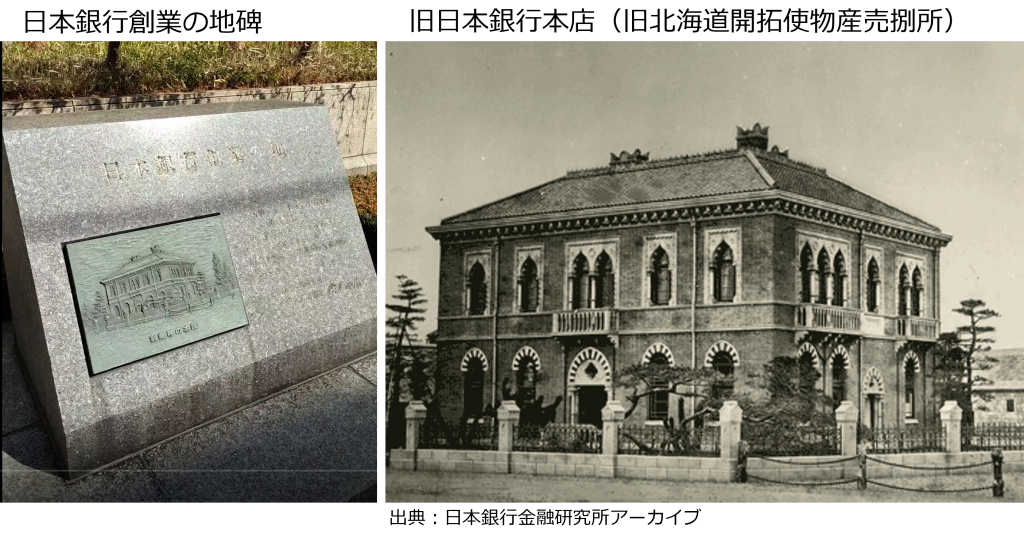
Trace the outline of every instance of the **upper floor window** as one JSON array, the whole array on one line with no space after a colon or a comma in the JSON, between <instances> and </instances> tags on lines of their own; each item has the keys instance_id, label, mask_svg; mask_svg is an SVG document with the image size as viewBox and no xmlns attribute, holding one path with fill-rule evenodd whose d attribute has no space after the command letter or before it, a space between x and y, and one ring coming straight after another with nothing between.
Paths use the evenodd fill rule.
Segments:
<instances>
[{"instance_id":1,"label":"upper floor window","mask_svg":"<svg viewBox=\"0 0 1024 542\"><path fill-rule=\"evenodd\" d=\"M800 264L801 280L801 302L806 303L812 303L814 300L814 287L816 271L817 270L812 250L809 244L805 244L801 254Z\"/></svg>"},{"instance_id":2,"label":"upper floor window","mask_svg":"<svg viewBox=\"0 0 1024 542\"><path fill-rule=\"evenodd\" d=\"M520 312L535 312L538 310L539 298L539 284L538 269L536 264L532 258L527 257L520 268L519 279L519 306Z\"/></svg>"},{"instance_id":3,"label":"upper floor window","mask_svg":"<svg viewBox=\"0 0 1024 542\"><path fill-rule=\"evenodd\" d=\"M821 304L829 304L830 285L832 274L832 268L828 252L823 247L819 252L817 260L818 280L818 287L819 297L817 302Z\"/></svg>"},{"instance_id":4,"label":"upper floor window","mask_svg":"<svg viewBox=\"0 0 1024 542\"><path fill-rule=\"evenodd\" d=\"M668 253L660 247L655 250L651 257L651 263L650 296L652 306L668 305L671 298L671 284L672 278Z\"/></svg>"},{"instance_id":5,"label":"upper floor window","mask_svg":"<svg viewBox=\"0 0 1024 542\"><path fill-rule=\"evenodd\" d=\"M879 312L879 301L880 277L879 267L875 259L871 257L868 266L866 290L867 294L867 311L876 313Z\"/></svg>"},{"instance_id":6,"label":"upper floor window","mask_svg":"<svg viewBox=\"0 0 1024 542\"><path fill-rule=\"evenodd\" d=\"M845 305L846 299L845 291L846 285L846 277L847 273L845 259L842 252L837 252L834 261L834 269L833 288L832 305L841 307Z\"/></svg>"},{"instance_id":7,"label":"upper floor window","mask_svg":"<svg viewBox=\"0 0 1024 542\"><path fill-rule=\"evenodd\" d=\"M588 307L589 293L589 280L590 272L589 263L586 257L580 252L573 261L569 282L570 308L574 310Z\"/></svg>"},{"instance_id":8,"label":"upper floor window","mask_svg":"<svg viewBox=\"0 0 1024 542\"><path fill-rule=\"evenodd\" d=\"M718 302L732 302L735 295L736 287L736 275L734 263L733 252L731 248L727 243L722 241L715 250L712 268L713 280L713 288L714 300Z\"/></svg>"},{"instance_id":9,"label":"upper floor window","mask_svg":"<svg viewBox=\"0 0 1024 542\"><path fill-rule=\"evenodd\" d=\"M592 285L590 306L596 308L613 307L615 303L614 286L615 275L611 258L606 252L602 252L598 257L596 261L596 276L592 277L591 283Z\"/></svg>"},{"instance_id":10,"label":"upper floor window","mask_svg":"<svg viewBox=\"0 0 1024 542\"><path fill-rule=\"evenodd\" d=\"M909 294L911 285L909 276L909 272L905 264L899 269L898 294L898 314L901 316L908 316L908 310Z\"/></svg>"},{"instance_id":11,"label":"upper floor window","mask_svg":"<svg viewBox=\"0 0 1024 542\"><path fill-rule=\"evenodd\" d=\"M915 268L912 276L911 293L911 316L922 316L922 302L923 285L922 276L919 268Z\"/></svg>"},{"instance_id":12,"label":"upper floor window","mask_svg":"<svg viewBox=\"0 0 1024 542\"><path fill-rule=\"evenodd\" d=\"M469 275L467 278L467 285L469 312L470 315L482 315L486 313L487 307L487 286L486 273L483 266L480 262L476 262L470 269Z\"/></svg>"}]
</instances>

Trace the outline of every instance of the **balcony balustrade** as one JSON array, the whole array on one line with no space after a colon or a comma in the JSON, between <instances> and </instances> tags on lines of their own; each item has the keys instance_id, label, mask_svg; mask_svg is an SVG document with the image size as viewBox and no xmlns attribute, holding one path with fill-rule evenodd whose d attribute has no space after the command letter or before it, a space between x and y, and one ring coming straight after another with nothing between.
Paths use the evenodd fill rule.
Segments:
<instances>
[{"instance_id":1,"label":"balcony balustrade","mask_svg":"<svg viewBox=\"0 0 1024 542\"><path fill-rule=\"evenodd\" d=\"M614 330L615 313L609 309L582 309L573 311L558 312L553 314L553 333L557 335L573 335L606 334Z\"/></svg>"},{"instance_id":2,"label":"balcony balustrade","mask_svg":"<svg viewBox=\"0 0 1024 542\"><path fill-rule=\"evenodd\" d=\"M801 305L796 308L796 327L826 330L832 330L857 334L861 333L861 313L855 310L823 305Z\"/></svg>"}]
</instances>

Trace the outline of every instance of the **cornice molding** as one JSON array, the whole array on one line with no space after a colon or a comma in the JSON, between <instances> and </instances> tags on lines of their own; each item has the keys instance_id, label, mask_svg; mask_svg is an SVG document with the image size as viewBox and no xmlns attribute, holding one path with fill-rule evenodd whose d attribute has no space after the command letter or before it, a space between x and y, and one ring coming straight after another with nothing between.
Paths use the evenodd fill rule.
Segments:
<instances>
[{"instance_id":1,"label":"cornice molding","mask_svg":"<svg viewBox=\"0 0 1024 542\"><path fill-rule=\"evenodd\" d=\"M435 238L443 242L466 242L498 238L522 238L561 234L578 231L615 229L629 227L711 220L732 217L772 214L796 217L805 220L919 246L938 249L945 246L953 239L950 235L780 190L770 190L753 193L736 194L693 199L683 205L678 201L630 205L611 208L588 209L428 227L427 231Z\"/></svg>"}]
</instances>

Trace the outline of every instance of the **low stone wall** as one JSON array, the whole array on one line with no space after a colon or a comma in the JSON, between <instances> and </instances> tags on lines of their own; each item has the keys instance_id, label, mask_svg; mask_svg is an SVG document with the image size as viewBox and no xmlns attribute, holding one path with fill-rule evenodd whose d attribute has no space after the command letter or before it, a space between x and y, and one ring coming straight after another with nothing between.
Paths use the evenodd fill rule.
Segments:
<instances>
[{"instance_id":1,"label":"low stone wall","mask_svg":"<svg viewBox=\"0 0 1024 542\"><path fill-rule=\"evenodd\" d=\"M348 174L365 174L377 170L377 81L317 85L182 93L171 93L103 98L83 98L64 100L40 100L2 103L2 117L8 116L135 108L272 99L281 99L322 104L328 109L332 128Z\"/></svg>"},{"instance_id":2,"label":"low stone wall","mask_svg":"<svg viewBox=\"0 0 1024 542\"><path fill-rule=\"evenodd\" d=\"M992 459L991 452L964 452L954 453L939 452L935 453L895 454L868 454L867 474L868 480L875 479L961 475L993 475L993 466L987 463ZM767 459L755 457L747 458L747 474L770 480L789 482L839 480L859 477L860 468L856 457L849 457L846 461L821 465L817 463L834 461L841 458L834 456L813 457L784 457ZM1003 456L1003 472L1024 472L1024 451L1004 451ZM921 466L930 469L947 467L951 469L933 470L919 469ZM957 468L966 465L982 465L968 468ZM888 466L873 459L893 464Z\"/></svg>"},{"instance_id":3,"label":"low stone wall","mask_svg":"<svg viewBox=\"0 0 1024 542\"><path fill-rule=\"evenodd\" d=\"M517 474L642 479L653 480L729 482L734 475L737 462L718 458L642 456L528 452L469 451L465 450L397 450L391 450L390 467L400 470L493 473L503 474L512 473Z\"/></svg>"}]
</instances>

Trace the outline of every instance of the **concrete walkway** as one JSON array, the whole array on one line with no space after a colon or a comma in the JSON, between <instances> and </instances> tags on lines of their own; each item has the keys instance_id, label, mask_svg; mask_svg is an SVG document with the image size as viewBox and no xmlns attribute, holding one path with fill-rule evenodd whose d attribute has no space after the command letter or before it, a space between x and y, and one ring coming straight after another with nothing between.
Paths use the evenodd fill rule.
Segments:
<instances>
[{"instance_id":1,"label":"concrete walkway","mask_svg":"<svg viewBox=\"0 0 1024 542\"><path fill-rule=\"evenodd\" d=\"M2 322L2 497L4 502L145 502L149 501L222 502L323 502L376 501L377 462L376 355L370 356L238 412L149 449L107 469L70 484L52 471L58 466L56 456L16 356L11 322Z\"/></svg>"}]
</instances>

